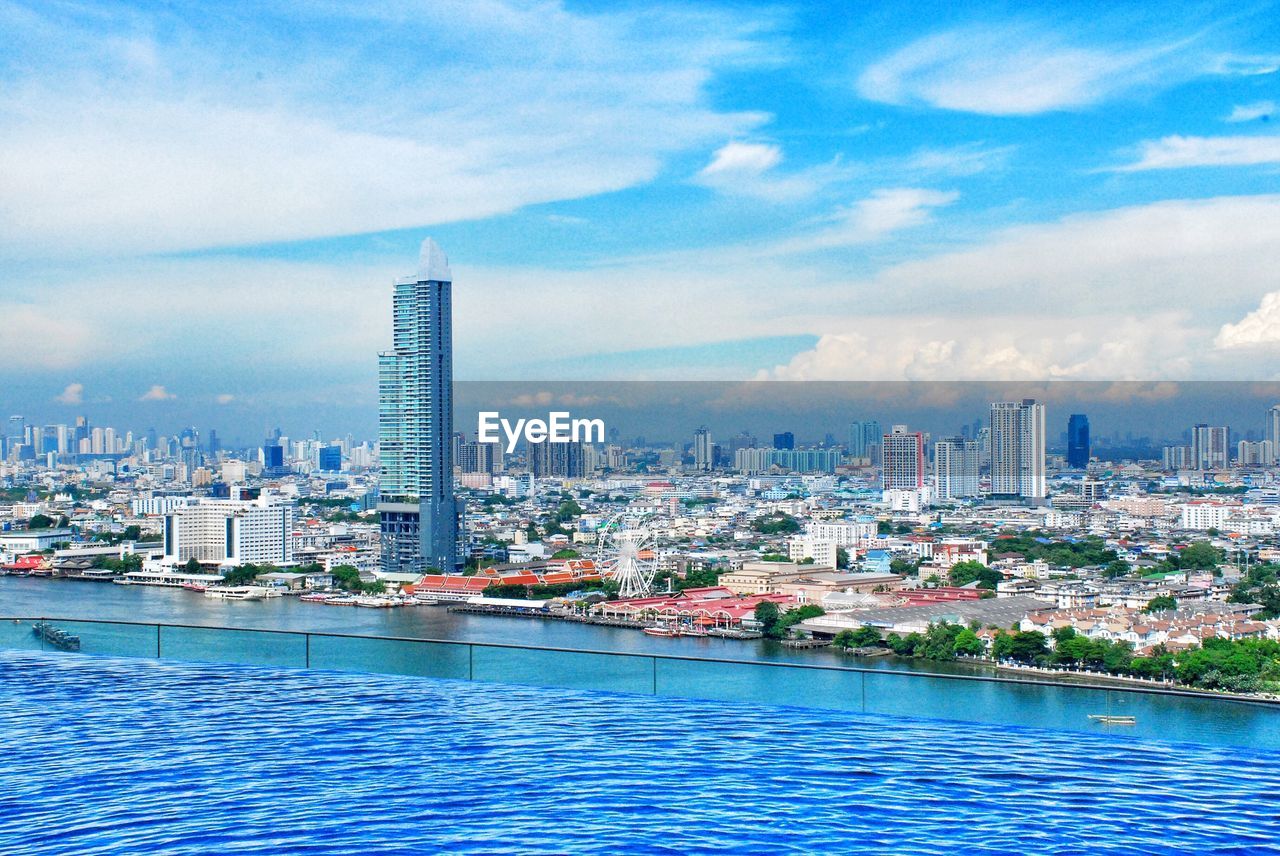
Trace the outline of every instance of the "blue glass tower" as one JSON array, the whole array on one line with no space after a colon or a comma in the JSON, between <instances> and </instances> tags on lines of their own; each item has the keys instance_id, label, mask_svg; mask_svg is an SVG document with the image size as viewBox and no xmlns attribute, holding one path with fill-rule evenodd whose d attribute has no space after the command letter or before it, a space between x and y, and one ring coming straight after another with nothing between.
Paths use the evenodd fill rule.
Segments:
<instances>
[{"instance_id":1,"label":"blue glass tower","mask_svg":"<svg viewBox=\"0 0 1280 856\"><path fill-rule=\"evenodd\" d=\"M1083 414L1072 414L1069 418L1067 429L1067 462L1069 467L1076 469L1086 469L1091 455L1089 425L1088 417Z\"/></svg>"},{"instance_id":2,"label":"blue glass tower","mask_svg":"<svg viewBox=\"0 0 1280 856\"><path fill-rule=\"evenodd\" d=\"M418 273L396 281L393 305L393 349L379 356L379 403L381 567L387 573L420 573L433 568L446 572L456 570L458 525L453 480L453 437L451 275L446 255L430 237L421 246Z\"/></svg>"}]
</instances>

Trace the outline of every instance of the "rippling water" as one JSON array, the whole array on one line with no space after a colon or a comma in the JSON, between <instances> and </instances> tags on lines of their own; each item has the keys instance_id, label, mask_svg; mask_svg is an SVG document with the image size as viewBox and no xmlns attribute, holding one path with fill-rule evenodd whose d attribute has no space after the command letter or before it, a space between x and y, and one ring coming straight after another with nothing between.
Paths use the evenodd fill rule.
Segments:
<instances>
[{"instance_id":1,"label":"rippling water","mask_svg":"<svg viewBox=\"0 0 1280 856\"><path fill-rule=\"evenodd\" d=\"M1280 853L1280 757L1276 753L889 717L420 679L0 651L0 854L561 852L812 853Z\"/></svg>"}]
</instances>

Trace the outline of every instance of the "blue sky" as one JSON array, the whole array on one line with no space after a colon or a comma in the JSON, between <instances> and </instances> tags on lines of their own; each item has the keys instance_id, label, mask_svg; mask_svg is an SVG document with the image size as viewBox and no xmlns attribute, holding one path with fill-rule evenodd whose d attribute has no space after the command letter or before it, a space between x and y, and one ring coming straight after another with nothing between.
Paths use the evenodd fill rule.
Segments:
<instances>
[{"instance_id":1,"label":"blue sky","mask_svg":"<svg viewBox=\"0 0 1280 856\"><path fill-rule=\"evenodd\" d=\"M460 379L1277 379L1280 334L1280 13L1273 4L844 4L654 4L458 2L179 4L0 3L0 323L14 342L0 370L4 407L47 421L85 411L126 422L274 424L282 414L373 414L376 352L388 343L391 278L414 269L418 243L429 233L449 252L455 275L456 372Z\"/></svg>"}]
</instances>

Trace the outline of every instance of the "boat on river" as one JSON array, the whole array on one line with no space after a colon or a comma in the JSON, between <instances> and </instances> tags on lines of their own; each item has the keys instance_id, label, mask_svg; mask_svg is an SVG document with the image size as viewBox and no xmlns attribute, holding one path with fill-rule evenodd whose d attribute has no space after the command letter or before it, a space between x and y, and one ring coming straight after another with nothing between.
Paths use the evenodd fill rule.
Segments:
<instances>
[{"instance_id":1,"label":"boat on river","mask_svg":"<svg viewBox=\"0 0 1280 856\"><path fill-rule=\"evenodd\" d=\"M1126 715L1114 715L1090 714L1087 719L1106 725L1135 725L1137 721L1136 716Z\"/></svg>"},{"instance_id":2,"label":"boat on river","mask_svg":"<svg viewBox=\"0 0 1280 856\"><path fill-rule=\"evenodd\" d=\"M642 628L642 632L647 635L665 638L673 638L681 636L681 630L666 626L656 625Z\"/></svg>"},{"instance_id":3,"label":"boat on river","mask_svg":"<svg viewBox=\"0 0 1280 856\"><path fill-rule=\"evenodd\" d=\"M77 652L81 650L80 636L73 635L63 630L59 629L44 621L33 624L33 635L45 643L59 650L71 652Z\"/></svg>"},{"instance_id":4,"label":"boat on river","mask_svg":"<svg viewBox=\"0 0 1280 856\"><path fill-rule=\"evenodd\" d=\"M268 596L268 591L265 587L257 586L209 586L204 592L205 597L214 599L233 600L262 600Z\"/></svg>"}]
</instances>

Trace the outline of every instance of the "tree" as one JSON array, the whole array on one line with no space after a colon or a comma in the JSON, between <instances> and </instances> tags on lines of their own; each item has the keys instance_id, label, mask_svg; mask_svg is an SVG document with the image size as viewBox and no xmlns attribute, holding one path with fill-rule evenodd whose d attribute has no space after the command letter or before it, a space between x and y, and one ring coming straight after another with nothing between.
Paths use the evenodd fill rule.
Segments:
<instances>
[{"instance_id":1,"label":"tree","mask_svg":"<svg viewBox=\"0 0 1280 856\"><path fill-rule=\"evenodd\" d=\"M1158 596L1148 601L1143 611L1148 614L1163 611L1176 609L1178 604L1176 598L1169 596Z\"/></svg>"},{"instance_id":2,"label":"tree","mask_svg":"<svg viewBox=\"0 0 1280 856\"><path fill-rule=\"evenodd\" d=\"M850 557L848 551L843 547L837 547L836 556L836 561L837 569L848 569L850 566Z\"/></svg>"},{"instance_id":3,"label":"tree","mask_svg":"<svg viewBox=\"0 0 1280 856\"><path fill-rule=\"evenodd\" d=\"M773 638L780 616L780 611L776 603L765 600L756 605L754 612L754 617L764 635Z\"/></svg>"},{"instance_id":4,"label":"tree","mask_svg":"<svg viewBox=\"0 0 1280 856\"><path fill-rule=\"evenodd\" d=\"M1178 566L1183 569L1215 569L1223 560L1223 552L1207 542L1197 542L1188 546L1178 554Z\"/></svg>"},{"instance_id":5,"label":"tree","mask_svg":"<svg viewBox=\"0 0 1280 856\"><path fill-rule=\"evenodd\" d=\"M901 558L893 558L890 563L890 572L902 576L913 576L917 574L919 566L917 562Z\"/></svg>"},{"instance_id":6,"label":"tree","mask_svg":"<svg viewBox=\"0 0 1280 856\"><path fill-rule=\"evenodd\" d=\"M780 512L762 516L753 520L752 526L756 531L767 535L788 534L798 532L801 528L799 523L793 516Z\"/></svg>"},{"instance_id":7,"label":"tree","mask_svg":"<svg viewBox=\"0 0 1280 856\"><path fill-rule=\"evenodd\" d=\"M1130 566L1122 560L1118 559L1107 564L1103 570L1103 575L1108 579L1115 579L1129 575L1131 572Z\"/></svg>"},{"instance_id":8,"label":"tree","mask_svg":"<svg viewBox=\"0 0 1280 856\"><path fill-rule=\"evenodd\" d=\"M33 530L49 529L53 527L54 523L54 519L46 515L38 513L30 518L28 522L28 529Z\"/></svg>"},{"instance_id":9,"label":"tree","mask_svg":"<svg viewBox=\"0 0 1280 856\"><path fill-rule=\"evenodd\" d=\"M580 558L580 553L576 550L567 548L555 552L551 557L554 559L569 559Z\"/></svg>"},{"instance_id":10,"label":"tree","mask_svg":"<svg viewBox=\"0 0 1280 856\"><path fill-rule=\"evenodd\" d=\"M193 574L200 573L202 567L200 562L196 558L192 557L186 562L184 566L186 573Z\"/></svg>"},{"instance_id":11,"label":"tree","mask_svg":"<svg viewBox=\"0 0 1280 856\"><path fill-rule=\"evenodd\" d=\"M970 560L959 562L952 566L949 575L951 584L957 586L964 586L977 580L979 589L994 590L1003 577L1001 573L991 569L979 562Z\"/></svg>"},{"instance_id":12,"label":"tree","mask_svg":"<svg viewBox=\"0 0 1280 856\"><path fill-rule=\"evenodd\" d=\"M983 655L986 649L982 641L971 628L965 628L955 637L954 648L956 654L962 656L978 657Z\"/></svg>"}]
</instances>

